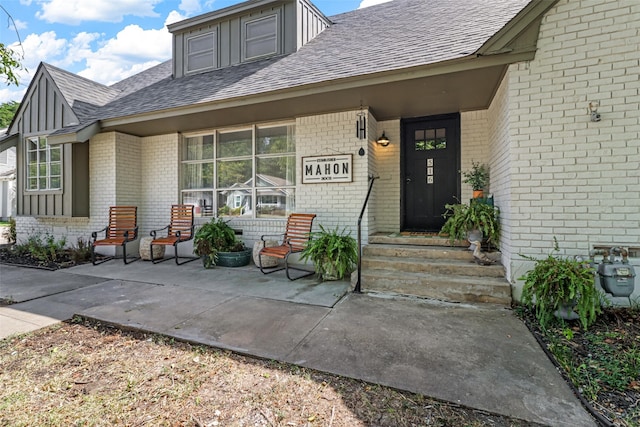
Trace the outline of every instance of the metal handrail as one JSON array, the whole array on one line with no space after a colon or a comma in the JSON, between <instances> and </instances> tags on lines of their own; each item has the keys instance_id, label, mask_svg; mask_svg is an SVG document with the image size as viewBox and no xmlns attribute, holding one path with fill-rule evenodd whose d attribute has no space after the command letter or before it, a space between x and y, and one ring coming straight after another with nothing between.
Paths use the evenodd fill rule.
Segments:
<instances>
[{"instance_id":1,"label":"metal handrail","mask_svg":"<svg viewBox=\"0 0 640 427\"><path fill-rule=\"evenodd\" d=\"M368 180L370 181L368 191L360 214L358 218L357 227L357 234L358 256L358 263L357 267L358 271L357 276L357 281L353 292L357 293L361 293L361 267L362 249L361 226L362 220L375 180L379 178L379 176L368 175Z\"/></svg>"}]
</instances>

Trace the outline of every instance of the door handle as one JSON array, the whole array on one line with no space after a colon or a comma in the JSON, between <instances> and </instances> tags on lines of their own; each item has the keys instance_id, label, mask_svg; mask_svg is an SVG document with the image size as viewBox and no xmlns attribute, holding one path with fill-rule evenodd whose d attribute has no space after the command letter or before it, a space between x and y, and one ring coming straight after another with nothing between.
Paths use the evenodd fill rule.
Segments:
<instances>
[{"instance_id":1,"label":"door handle","mask_svg":"<svg viewBox=\"0 0 640 427\"><path fill-rule=\"evenodd\" d=\"M408 183L412 182L411 178L406 178L406 183Z\"/></svg>"}]
</instances>

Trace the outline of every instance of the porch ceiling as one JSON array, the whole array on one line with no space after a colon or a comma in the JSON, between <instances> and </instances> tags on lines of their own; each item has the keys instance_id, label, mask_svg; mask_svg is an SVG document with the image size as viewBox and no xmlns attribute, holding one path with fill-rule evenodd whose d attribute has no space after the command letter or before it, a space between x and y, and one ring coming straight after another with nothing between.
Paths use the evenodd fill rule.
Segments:
<instances>
[{"instance_id":1,"label":"porch ceiling","mask_svg":"<svg viewBox=\"0 0 640 427\"><path fill-rule=\"evenodd\" d=\"M185 110L171 110L133 119L129 117L125 120L109 120L102 123L102 131L116 131L139 136L148 136L179 132L185 132L229 126L290 119L296 117L356 109L361 105L368 106L378 121L431 115L487 108L504 74L506 65L499 64L493 66L450 73L404 79L390 82L361 85L332 90L330 86L319 90L299 90L292 94L276 95L274 99L257 102L251 98L241 99L231 103L211 104Z\"/></svg>"}]
</instances>

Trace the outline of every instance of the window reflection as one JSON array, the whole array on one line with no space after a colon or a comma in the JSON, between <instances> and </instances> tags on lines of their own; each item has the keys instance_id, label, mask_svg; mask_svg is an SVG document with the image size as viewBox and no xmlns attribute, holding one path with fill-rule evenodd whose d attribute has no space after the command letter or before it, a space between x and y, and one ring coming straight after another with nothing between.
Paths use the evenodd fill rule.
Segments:
<instances>
[{"instance_id":1,"label":"window reflection","mask_svg":"<svg viewBox=\"0 0 640 427\"><path fill-rule=\"evenodd\" d=\"M183 203L195 204L197 215L210 215L250 217L286 217L294 210L295 202L296 167L295 144L295 127L291 125L277 125L222 132L215 134L185 138L182 147L181 187Z\"/></svg>"}]
</instances>

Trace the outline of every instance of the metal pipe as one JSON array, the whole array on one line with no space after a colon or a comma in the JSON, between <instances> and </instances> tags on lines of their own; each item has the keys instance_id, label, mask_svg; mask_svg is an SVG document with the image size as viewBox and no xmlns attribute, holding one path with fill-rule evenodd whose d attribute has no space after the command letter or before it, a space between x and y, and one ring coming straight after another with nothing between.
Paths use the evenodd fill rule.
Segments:
<instances>
[{"instance_id":1,"label":"metal pipe","mask_svg":"<svg viewBox=\"0 0 640 427\"><path fill-rule=\"evenodd\" d=\"M610 249L612 260L611 258L612 263L615 259L613 258L616 254L622 257L622 263L628 263L628 250L623 247L613 247Z\"/></svg>"},{"instance_id":2,"label":"metal pipe","mask_svg":"<svg viewBox=\"0 0 640 427\"><path fill-rule=\"evenodd\" d=\"M363 216L371 193L375 179L379 178L379 176L368 175L368 180L370 181L368 191L360 214L358 218L357 225L357 234L358 256L358 262L357 267L358 271L357 276L357 281L353 292L357 293L361 293L361 266L362 250L361 225Z\"/></svg>"}]
</instances>

